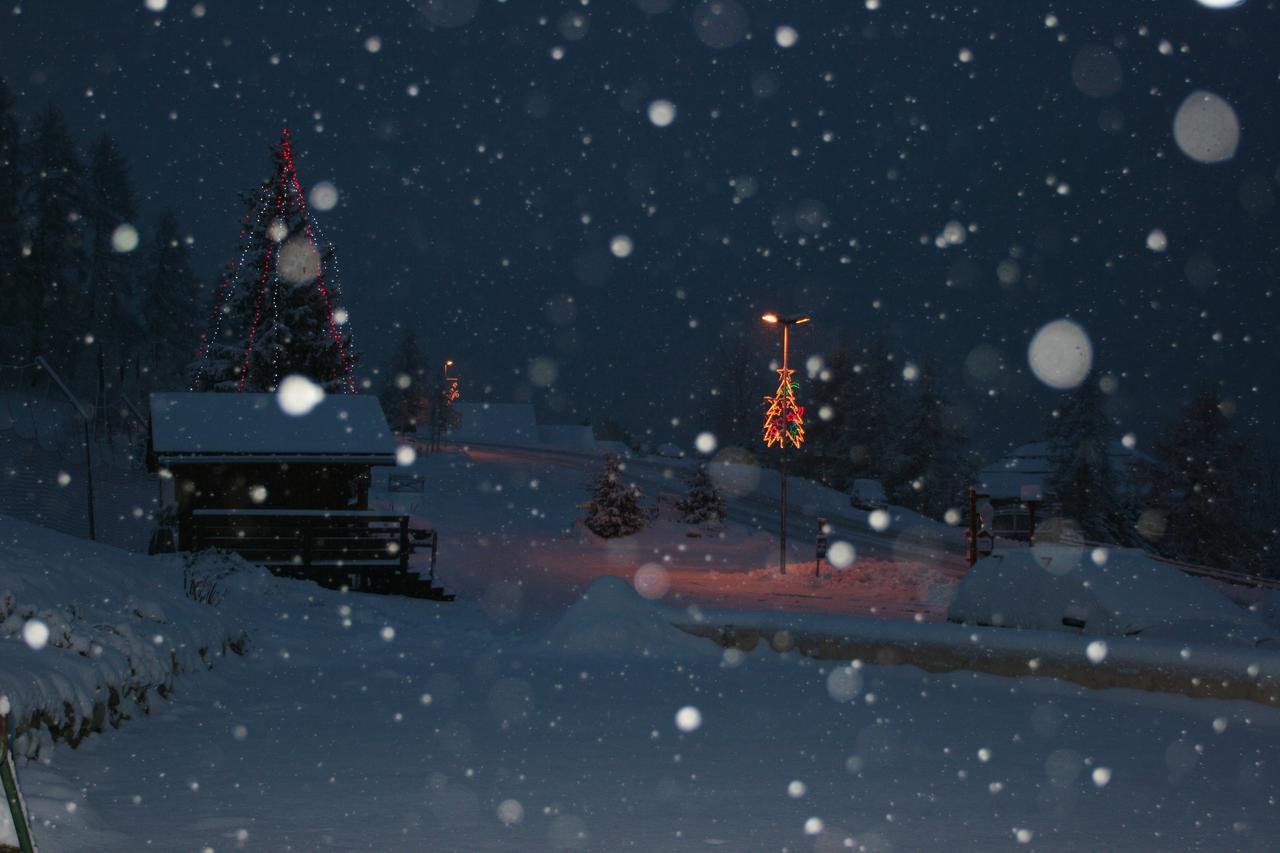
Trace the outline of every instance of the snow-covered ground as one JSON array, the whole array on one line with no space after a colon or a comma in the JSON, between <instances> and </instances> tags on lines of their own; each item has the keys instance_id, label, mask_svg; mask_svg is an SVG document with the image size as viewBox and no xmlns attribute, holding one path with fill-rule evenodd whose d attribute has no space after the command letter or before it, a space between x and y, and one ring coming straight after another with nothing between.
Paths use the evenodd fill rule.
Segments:
<instances>
[{"instance_id":1,"label":"snow-covered ground","mask_svg":"<svg viewBox=\"0 0 1280 853\"><path fill-rule=\"evenodd\" d=\"M777 474L761 469L731 473L739 488L727 495L729 521L720 528L700 529L677 523L664 514L640 534L613 540L598 539L579 523L601 461L585 454L486 446L418 456L411 469L425 482L422 494L385 492L387 471L375 475L373 500L383 506L412 513L417 522L440 530L439 578L449 590L480 600L509 619L521 613L548 618L572 602L591 580L604 574L632 578L641 567L657 577L667 600L707 607L854 613L941 618L959 573L956 563L957 530L897 509L884 532L871 528L867 513L852 509L843 495L793 477L787 575L779 573ZM682 477L691 463L632 459L625 472L638 482L650 507L662 495L681 495L685 488ZM845 543L844 556L853 562L840 571L824 560L821 578L814 578L816 521L823 514L831 524L830 543Z\"/></svg>"},{"instance_id":2,"label":"snow-covered ground","mask_svg":"<svg viewBox=\"0 0 1280 853\"><path fill-rule=\"evenodd\" d=\"M1057 682L814 661L761 649L742 656L665 627L672 611L639 596L623 578L597 580L560 614L536 619L537 607L507 607L493 594L446 604L329 591L243 569L217 608L191 604L218 622L244 624L251 636L247 654L177 678L170 699L152 702L152 713L19 768L42 850L651 850L1032 849L1274 849L1279 844L1280 712L1260 705L1125 691L1091 691ZM150 559L33 532L23 546L44 556L0 564L6 586L60 563L131 565L137 598L172 602L180 579ZM497 539L481 552L495 581L523 552ZM34 674L50 659L14 638L10 649ZM93 572L78 574L76 594L87 600L100 594Z\"/></svg>"}]
</instances>

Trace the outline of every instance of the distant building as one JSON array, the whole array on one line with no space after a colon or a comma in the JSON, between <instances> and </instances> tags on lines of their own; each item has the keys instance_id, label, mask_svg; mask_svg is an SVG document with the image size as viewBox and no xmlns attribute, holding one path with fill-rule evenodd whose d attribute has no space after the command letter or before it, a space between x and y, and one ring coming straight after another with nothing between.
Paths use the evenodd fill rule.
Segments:
<instances>
[{"instance_id":1,"label":"distant building","mask_svg":"<svg viewBox=\"0 0 1280 853\"><path fill-rule=\"evenodd\" d=\"M1030 513L1024 502L1026 494L1040 494L1042 502L1051 503L1054 499L1048 488L1051 470L1049 443L1044 440L1023 445L979 470L977 488L988 494L995 512L993 524L994 532L999 536L1016 539L1030 537ZM1142 491L1147 483L1142 469L1155 461L1144 453L1127 447L1120 441L1112 441L1108 452L1116 478L1116 486L1122 496Z\"/></svg>"}]
</instances>

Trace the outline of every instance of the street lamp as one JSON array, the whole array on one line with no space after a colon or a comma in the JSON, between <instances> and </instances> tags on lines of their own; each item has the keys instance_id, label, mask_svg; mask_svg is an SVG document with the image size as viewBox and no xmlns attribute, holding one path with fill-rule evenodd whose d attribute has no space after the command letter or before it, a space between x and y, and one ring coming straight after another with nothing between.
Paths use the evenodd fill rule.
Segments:
<instances>
[{"instance_id":1,"label":"street lamp","mask_svg":"<svg viewBox=\"0 0 1280 853\"><path fill-rule=\"evenodd\" d=\"M798 449L804 444L804 408L797 403L795 395L797 386L793 379L794 371L789 368L789 327L811 323L811 317L802 314L782 316L775 312L767 312L761 316L762 321L771 325L780 326L782 330L782 364L778 371L779 385L773 396L764 398L768 404L763 431L763 438L767 446L777 445L781 449L780 523L780 574L786 574L787 504L787 445Z\"/></svg>"}]
</instances>

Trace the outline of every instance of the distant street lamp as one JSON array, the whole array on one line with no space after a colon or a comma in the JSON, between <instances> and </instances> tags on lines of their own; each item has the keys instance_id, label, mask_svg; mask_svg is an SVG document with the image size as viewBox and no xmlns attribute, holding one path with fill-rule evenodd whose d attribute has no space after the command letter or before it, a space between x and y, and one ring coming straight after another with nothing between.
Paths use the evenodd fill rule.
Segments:
<instances>
[{"instance_id":1,"label":"distant street lamp","mask_svg":"<svg viewBox=\"0 0 1280 853\"><path fill-rule=\"evenodd\" d=\"M444 435L448 430L452 421L452 407L460 395L459 385L460 377L448 375L450 368L456 363L451 359L447 359L443 366L443 384L434 395L431 412L431 451L441 450Z\"/></svg>"},{"instance_id":2,"label":"distant street lamp","mask_svg":"<svg viewBox=\"0 0 1280 853\"><path fill-rule=\"evenodd\" d=\"M459 377L449 377L449 368L455 364L454 360L445 360L443 371L446 384L445 395L448 403L451 404L460 396L459 385Z\"/></svg>"},{"instance_id":3,"label":"distant street lamp","mask_svg":"<svg viewBox=\"0 0 1280 853\"><path fill-rule=\"evenodd\" d=\"M767 446L777 445L781 449L780 526L780 574L786 574L787 556L786 550L787 534L787 450L788 446L798 449L804 444L804 408L797 403L795 395L797 386L793 379L794 371L789 368L789 327L810 323L812 318L807 315L793 315L784 317L774 312L769 312L762 315L761 319L768 324L780 326L782 330L782 366L778 369L779 385L773 396L764 398L768 405L763 428L763 438Z\"/></svg>"}]
</instances>

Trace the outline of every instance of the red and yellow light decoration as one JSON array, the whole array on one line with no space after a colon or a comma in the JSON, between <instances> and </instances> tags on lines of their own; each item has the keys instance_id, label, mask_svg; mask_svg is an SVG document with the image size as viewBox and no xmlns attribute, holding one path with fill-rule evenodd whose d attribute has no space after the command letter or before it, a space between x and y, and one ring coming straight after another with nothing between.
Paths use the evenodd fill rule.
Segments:
<instances>
[{"instance_id":1,"label":"red and yellow light decoration","mask_svg":"<svg viewBox=\"0 0 1280 853\"><path fill-rule=\"evenodd\" d=\"M269 313L274 321L279 321L281 286L274 278L277 270L280 248L284 241L273 238L267 242L264 257L250 258L250 252L262 245L248 238L253 234L262 233L268 224L294 218L300 219L303 225L302 236L320 260L313 282L320 295L324 313L325 333L337 345L338 365L326 379L338 381L341 391L356 393L352 336L344 334L333 302L342 298L337 278L337 259L331 245L323 237L317 224L312 221L297 172L289 129L284 127L281 134L274 176L263 187L262 203L241 220L242 247L238 260L229 263L221 279L213 307L210 328L201 338L195 357L202 363L207 360L211 343L220 339L224 310L237 283L246 279L244 272L256 263L262 269L254 284L254 311L242 357L237 391L244 391L250 374L253 351ZM279 379L277 365L273 364L271 382ZM203 363L198 375L205 375Z\"/></svg>"},{"instance_id":2,"label":"red and yellow light decoration","mask_svg":"<svg viewBox=\"0 0 1280 853\"><path fill-rule=\"evenodd\" d=\"M799 449L804 441L804 407L799 405L796 400L798 385L794 380L794 370L784 367L778 369L780 383L774 395L763 398L768 405L764 421L763 438L767 446L777 446L785 450L787 446Z\"/></svg>"}]
</instances>

